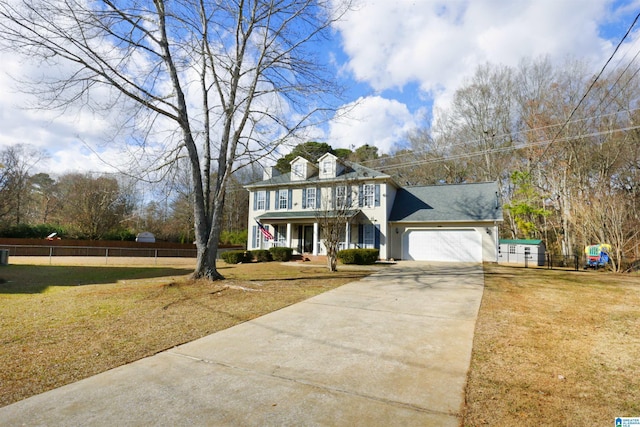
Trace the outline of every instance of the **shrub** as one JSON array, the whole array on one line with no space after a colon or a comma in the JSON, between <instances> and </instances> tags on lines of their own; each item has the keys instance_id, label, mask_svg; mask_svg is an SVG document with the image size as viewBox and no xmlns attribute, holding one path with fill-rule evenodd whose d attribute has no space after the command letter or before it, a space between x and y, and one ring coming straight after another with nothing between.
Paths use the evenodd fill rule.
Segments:
<instances>
[{"instance_id":1,"label":"shrub","mask_svg":"<svg viewBox=\"0 0 640 427\"><path fill-rule=\"evenodd\" d=\"M344 264L350 264L367 265L374 264L378 260L379 256L379 249L346 249L338 252L337 256L340 261Z\"/></svg>"},{"instance_id":2,"label":"shrub","mask_svg":"<svg viewBox=\"0 0 640 427\"><path fill-rule=\"evenodd\" d=\"M130 230L124 229L115 229L117 230L112 230L104 234L99 240L123 241L136 241L136 234Z\"/></svg>"},{"instance_id":3,"label":"shrub","mask_svg":"<svg viewBox=\"0 0 640 427\"><path fill-rule=\"evenodd\" d=\"M44 238L55 231L60 235L62 235L64 231L61 227L53 225L45 224L32 225L24 224L17 225L11 226L0 231L0 237L17 238Z\"/></svg>"},{"instance_id":4,"label":"shrub","mask_svg":"<svg viewBox=\"0 0 640 427\"><path fill-rule=\"evenodd\" d=\"M268 250L256 250L252 251L253 256L257 262L269 262L273 260L271 252Z\"/></svg>"},{"instance_id":5,"label":"shrub","mask_svg":"<svg viewBox=\"0 0 640 427\"><path fill-rule=\"evenodd\" d=\"M220 256L226 263L231 264L238 264L242 262L251 262L253 258L253 255L251 251L238 250L236 251L230 251L222 252Z\"/></svg>"},{"instance_id":6,"label":"shrub","mask_svg":"<svg viewBox=\"0 0 640 427\"><path fill-rule=\"evenodd\" d=\"M269 250L274 261L280 261L285 262L291 260L293 252L293 248L283 247L271 247Z\"/></svg>"}]
</instances>

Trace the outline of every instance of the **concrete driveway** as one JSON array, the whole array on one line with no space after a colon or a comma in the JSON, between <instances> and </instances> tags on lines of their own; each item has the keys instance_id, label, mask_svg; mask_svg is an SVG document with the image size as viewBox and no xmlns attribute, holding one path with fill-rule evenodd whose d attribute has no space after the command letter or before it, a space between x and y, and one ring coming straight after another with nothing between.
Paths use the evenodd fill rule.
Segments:
<instances>
[{"instance_id":1,"label":"concrete driveway","mask_svg":"<svg viewBox=\"0 0 640 427\"><path fill-rule=\"evenodd\" d=\"M474 329L484 284L482 265L400 262L368 277L259 318L147 358L13 404L0 409L0 425L146 426L150 425L265 426L387 426L391 425L460 426L467 372L469 368Z\"/></svg>"}]
</instances>

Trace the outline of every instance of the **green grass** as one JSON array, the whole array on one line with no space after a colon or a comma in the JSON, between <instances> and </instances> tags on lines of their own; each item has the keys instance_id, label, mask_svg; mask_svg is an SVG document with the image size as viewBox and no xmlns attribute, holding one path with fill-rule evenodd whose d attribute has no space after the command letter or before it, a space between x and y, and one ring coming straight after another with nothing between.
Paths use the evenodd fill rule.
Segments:
<instances>
[{"instance_id":1,"label":"green grass","mask_svg":"<svg viewBox=\"0 0 640 427\"><path fill-rule=\"evenodd\" d=\"M0 276L5 282L0 284L0 294L28 294L45 292L51 287L57 287L78 286L96 284L108 284L123 280L145 279L172 276L182 276L192 273L192 269L160 267L129 267L65 266L31 265L11 265L0 268Z\"/></svg>"}]
</instances>

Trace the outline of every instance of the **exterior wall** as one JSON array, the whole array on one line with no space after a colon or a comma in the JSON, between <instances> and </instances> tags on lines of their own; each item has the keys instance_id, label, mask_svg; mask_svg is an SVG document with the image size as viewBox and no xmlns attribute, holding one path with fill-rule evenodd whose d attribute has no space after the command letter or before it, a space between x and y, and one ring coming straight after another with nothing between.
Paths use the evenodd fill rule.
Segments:
<instances>
[{"instance_id":1,"label":"exterior wall","mask_svg":"<svg viewBox=\"0 0 640 427\"><path fill-rule=\"evenodd\" d=\"M391 223L389 228L390 232L390 236L388 257L397 260L402 259L403 253L402 249L403 236L407 229L415 230L420 229L428 230L441 228L446 229L452 229L461 228L474 229L482 235L483 257L483 261L488 262L498 262L497 252L498 248L497 238L498 234L498 227L492 222L490 223L436 223L427 225L423 223Z\"/></svg>"},{"instance_id":2,"label":"exterior wall","mask_svg":"<svg viewBox=\"0 0 640 427\"><path fill-rule=\"evenodd\" d=\"M253 230L257 226L256 217L269 212L284 212L288 211L299 212L315 212L316 208L303 207L303 193L305 189L310 188L321 189L315 196L321 200L321 209L327 209L327 203L331 203L332 188L341 184L339 179L324 183L320 182L308 183L297 182L276 187L251 189L249 196L248 239L247 249L269 248L274 242L266 242L261 238L258 246L255 241ZM380 259L388 259L388 240L389 226L386 220L391 210L396 191L392 186L383 181L368 180L366 181L348 183L351 187L352 208L362 211L351 222L349 237L349 247L357 247L359 241L358 224L373 224L379 228L379 239ZM296 249L302 236L299 235L298 226L303 224L308 226L318 221L313 217L306 218L292 218L288 220L278 220L272 222L280 224L290 223L289 246ZM360 184L370 184L379 185L379 206L367 207L359 205L359 188ZM277 205L277 190L292 189L290 208L286 210L274 209ZM257 210L254 209L257 191L268 191L268 200L265 204L270 208ZM275 230L270 221L262 221L263 225L275 236ZM320 254L324 253L324 247L319 243L318 248Z\"/></svg>"}]
</instances>

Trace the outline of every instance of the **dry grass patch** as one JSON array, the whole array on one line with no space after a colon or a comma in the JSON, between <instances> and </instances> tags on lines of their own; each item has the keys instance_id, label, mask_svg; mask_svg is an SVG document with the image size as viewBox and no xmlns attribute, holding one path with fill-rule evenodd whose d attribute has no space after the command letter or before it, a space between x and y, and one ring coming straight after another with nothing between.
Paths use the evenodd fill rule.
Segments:
<instances>
[{"instance_id":1,"label":"dry grass patch","mask_svg":"<svg viewBox=\"0 0 640 427\"><path fill-rule=\"evenodd\" d=\"M491 265L485 267L485 290L476 328L471 367L466 395L467 405L464 424L468 426L492 425L525 425L548 426L570 425L591 426L613 425L615 416L640 416L640 280L638 276L589 271L585 272L515 268Z\"/></svg>"},{"instance_id":2,"label":"dry grass patch","mask_svg":"<svg viewBox=\"0 0 640 427\"><path fill-rule=\"evenodd\" d=\"M278 263L222 266L220 270L228 280L217 282L194 282L186 279L192 269L160 267L106 267L27 265L12 265L0 268L0 275L6 282L0 284L0 407L30 396L84 378L260 316L367 275L367 271L342 271L330 275L323 266L312 267L296 265L284 266Z\"/></svg>"}]
</instances>

